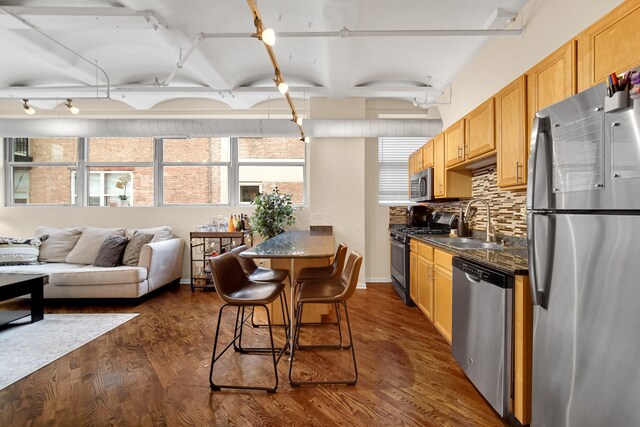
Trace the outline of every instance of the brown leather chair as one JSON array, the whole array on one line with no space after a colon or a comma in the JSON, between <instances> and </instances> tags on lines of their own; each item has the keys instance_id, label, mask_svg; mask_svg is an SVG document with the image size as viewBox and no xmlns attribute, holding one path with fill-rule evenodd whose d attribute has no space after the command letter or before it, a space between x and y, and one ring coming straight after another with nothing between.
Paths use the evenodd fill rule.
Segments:
<instances>
[{"instance_id":1,"label":"brown leather chair","mask_svg":"<svg viewBox=\"0 0 640 427\"><path fill-rule=\"evenodd\" d=\"M362 256L353 251L349 256L347 263L341 275L322 280L311 280L303 282L300 286L294 328L294 344L291 350L291 360L289 370L289 381L294 386L320 384L343 384L352 385L356 384L358 375L354 345L346 302L354 294L362 262ZM346 348L351 349L354 369L354 377L349 380L305 381L294 381L292 375L296 348L303 349L299 345L299 340L302 315L304 304L328 304L343 305L349 333L349 346L323 346L331 348ZM313 346L317 348L321 346Z\"/></svg>"},{"instance_id":2,"label":"brown leather chair","mask_svg":"<svg viewBox=\"0 0 640 427\"><path fill-rule=\"evenodd\" d=\"M296 278L297 285L298 284L308 280L327 279L336 276L342 272L346 258L347 250L347 246L342 243L340 243L336 251L333 262L330 266L322 267L309 267L303 268L297 273Z\"/></svg>"},{"instance_id":3,"label":"brown leather chair","mask_svg":"<svg viewBox=\"0 0 640 427\"><path fill-rule=\"evenodd\" d=\"M243 257L239 255L249 247L245 245L241 245L233 249L231 252L236 256L249 280L257 282L265 282L280 283L287 279L290 281L289 271L282 269L271 269L260 267L251 258ZM286 320L283 316L283 324L274 324L271 326L286 326L291 324L287 303L285 297L284 304L285 304ZM254 327L266 327L266 324L257 324L254 320L254 314L255 310L252 310L251 317L251 325Z\"/></svg>"},{"instance_id":4,"label":"brown leather chair","mask_svg":"<svg viewBox=\"0 0 640 427\"><path fill-rule=\"evenodd\" d=\"M273 392L277 389L278 381L277 364L285 350L288 342L288 335L285 328L285 343L280 350L275 349L269 313L268 304L272 303L276 298L280 298L284 317L284 283L268 282L258 282L250 280L245 274L236 256L230 252L217 257L213 257L209 259L214 284L218 294L225 303L220 308L213 347L209 381L211 390L217 391L223 388L262 390ZM248 386L232 384L215 384L213 380L214 364L232 345L241 353L260 352L271 353L273 361L275 384L270 387ZM262 306L267 312L267 325L269 329L270 347L250 349L242 348L241 344L243 325L249 318L244 316L245 307L255 307ZM219 333L223 311L227 306L238 307L233 340L216 356Z\"/></svg>"}]
</instances>

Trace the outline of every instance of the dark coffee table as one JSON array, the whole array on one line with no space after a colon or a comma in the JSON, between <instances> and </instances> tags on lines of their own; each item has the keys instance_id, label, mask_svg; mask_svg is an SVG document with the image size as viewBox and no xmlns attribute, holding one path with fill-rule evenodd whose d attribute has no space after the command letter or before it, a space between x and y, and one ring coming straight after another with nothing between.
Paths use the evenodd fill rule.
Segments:
<instances>
[{"instance_id":1,"label":"dark coffee table","mask_svg":"<svg viewBox=\"0 0 640 427\"><path fill-rule=\"evenodd\" d=\"M31 324L43 319L44 313L44 309L43 288L47 275L31 274L9 274L5 273L0 275L0 301L4 301L24 295L31 294L31 310L0 310L0 326L21 318L31 315Z\"/></svg>"}]
</instances>

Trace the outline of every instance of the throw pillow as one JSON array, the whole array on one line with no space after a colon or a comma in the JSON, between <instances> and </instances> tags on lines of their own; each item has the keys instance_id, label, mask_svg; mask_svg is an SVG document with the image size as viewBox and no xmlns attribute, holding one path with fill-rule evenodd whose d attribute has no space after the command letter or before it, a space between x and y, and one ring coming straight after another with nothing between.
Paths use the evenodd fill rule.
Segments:
<instances>
[{"instance_id":1,"label":"throw pillow","mask_svg":"<svg viewBox=\"0 0 640 427\"><path fill-rule=\"evenodd\" d=\"M129 241L125 249L123 256L122 264L129 266L138 266L140 254L143 246L151 242L154 236L153 234L147 234L139 232L135 232Z\"/></svg>"},{"instance_id":2,"label":"throw pillow","mask_svg":"<svg viewBox=\"0 0 640 427\"><path fill-rule=\"evenodd\" d=\"M103 242L93 263L94 266L103 267L113 267L121 265L122 257L129 240L125 237L109 235Z\"/></svg>"},{"instance_id":3,"label":"throw pillow","mask_svg":"<svg viewBox=\"0 0 640 427\"><path fill-rule=\"evenodd\" d=\"M36 229L35 235L38 236L48 235L50 237L41 244L38 260L44 262L65 262L65 258L74 247L81 235L81 228L77 227L73 228L59 228L53 227L41 226Z\"/></svg>"},{"instance_id":4,"label":"throw pillow","mask_svg":"<svg viewBox=\"0 0 640 427\"><path fill-rule=\"evenodd\" d=\"M87 227L82 227L82 234L75 246L65 258L65 262L73 264L92 264L96 257L103 241L110 235L124 237L124 228L109 228Z\"/></svg>"},{"instance_id":5,"label":"throw pillow","mask_svg":"<svg viewBox=\"0 0 640 427\"><path fill-rule=\"evenodd\" d=\"M23 239L25 238L14 238L0 237L0 265L20 265L39 264L38 260L39 248L44 240L46 240L47 236L43 236Z\"/></svg>"},{"instance_id":6,"label":"throw pillow","mask_svg":"<svg viewBox=\"0 0 640 427\"><path fill-rule=\"evenodd\" d=\"M151 242L156 242L166 240L173 238L173 234L171 226L161 226L157 227L138 229L126 229L126 237L130 238L137 232L148 234L153 234L154 236Z\"/></svg>"}]
</instances>

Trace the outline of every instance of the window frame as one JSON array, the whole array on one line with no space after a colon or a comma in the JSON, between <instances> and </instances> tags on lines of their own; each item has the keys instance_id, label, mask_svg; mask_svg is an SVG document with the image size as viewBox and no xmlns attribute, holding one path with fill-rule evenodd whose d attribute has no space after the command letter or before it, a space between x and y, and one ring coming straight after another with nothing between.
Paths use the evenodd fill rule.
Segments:
<instances>
[{"instance_id":1,"label":"window frame","mask_svg":"<svg viewBox=\"0 0 640 427\"><path fill-rule=\"evenodd\" d=\"M308 201L308 192L309 186L307 168L307 161L309 152L307 143L304 147L304 159L297 159L273 161L239 161L238 144L241 137L221 137L229 139L230 147L230 158L228 162L165 162L163 158L163 139L178 139L176 138L153 138L153 160L149 162L89 162L88 157L90 137L76 137L77 147L77 158L75 162L13 162L12 149L14 141L21 138L9 137L4 137L5 173L5 206L30 207L80 207L101 208L109 206L89 206L89 179L92 167L120 167L124 168L151 167L153 171L154 183L153 205L142 207L236 207L245 206L251 203L240 202L240 187L239 172L241 166L302 167L302 178L303 198L302 203L293 206L306 206ZM164 175L163 171L165 166L226 166L228 171L228 203L190 204L164 204ZM13 172L15 167L36 167L39 166L56 166L72 168L76 173L75 203L65 204L44 204L14 203L15 197L13 190ZM72 202L74 190L70 184Z\"/></svg>"}]
</instances>

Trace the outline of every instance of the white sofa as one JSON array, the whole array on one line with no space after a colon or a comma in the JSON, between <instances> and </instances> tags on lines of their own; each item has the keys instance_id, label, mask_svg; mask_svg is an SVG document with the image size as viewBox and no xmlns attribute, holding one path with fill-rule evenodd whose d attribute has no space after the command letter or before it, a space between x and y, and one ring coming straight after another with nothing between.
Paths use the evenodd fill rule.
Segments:
<instances>
[{"instance_id":1,"label":"white sofa","mask_svg":"<svg viewBox=\"0 0 640 427\"><path fill-rule=\"evenodd\" d=\"M90 227L59 229L39 227L35 235L43 235L43 231L54 230L48 243L52 249L55 244L56 255L48 258L66 262L49 262L33 265L18 265L0 266L0 273L35 274L48 274L48 283L44 288L44 298L138 298L167 284L179 281L182 274L182 265L184 246L183 240L173 236L170 227L160 227L137 230L146 233L155 233L152 242L142 245L137 266L122 265L113 267L99 267L92 265L95 256L104 240L99 233L104 232L130 237L136 230L129 229L104 229ZM63 241L59 236L64 233L68 234ZM92 239L87 238L91 232L95 234ZM79 229L78 238L73 239ZM41 254L46 254L41 248Z\"/></svg>"}]
</instances>

